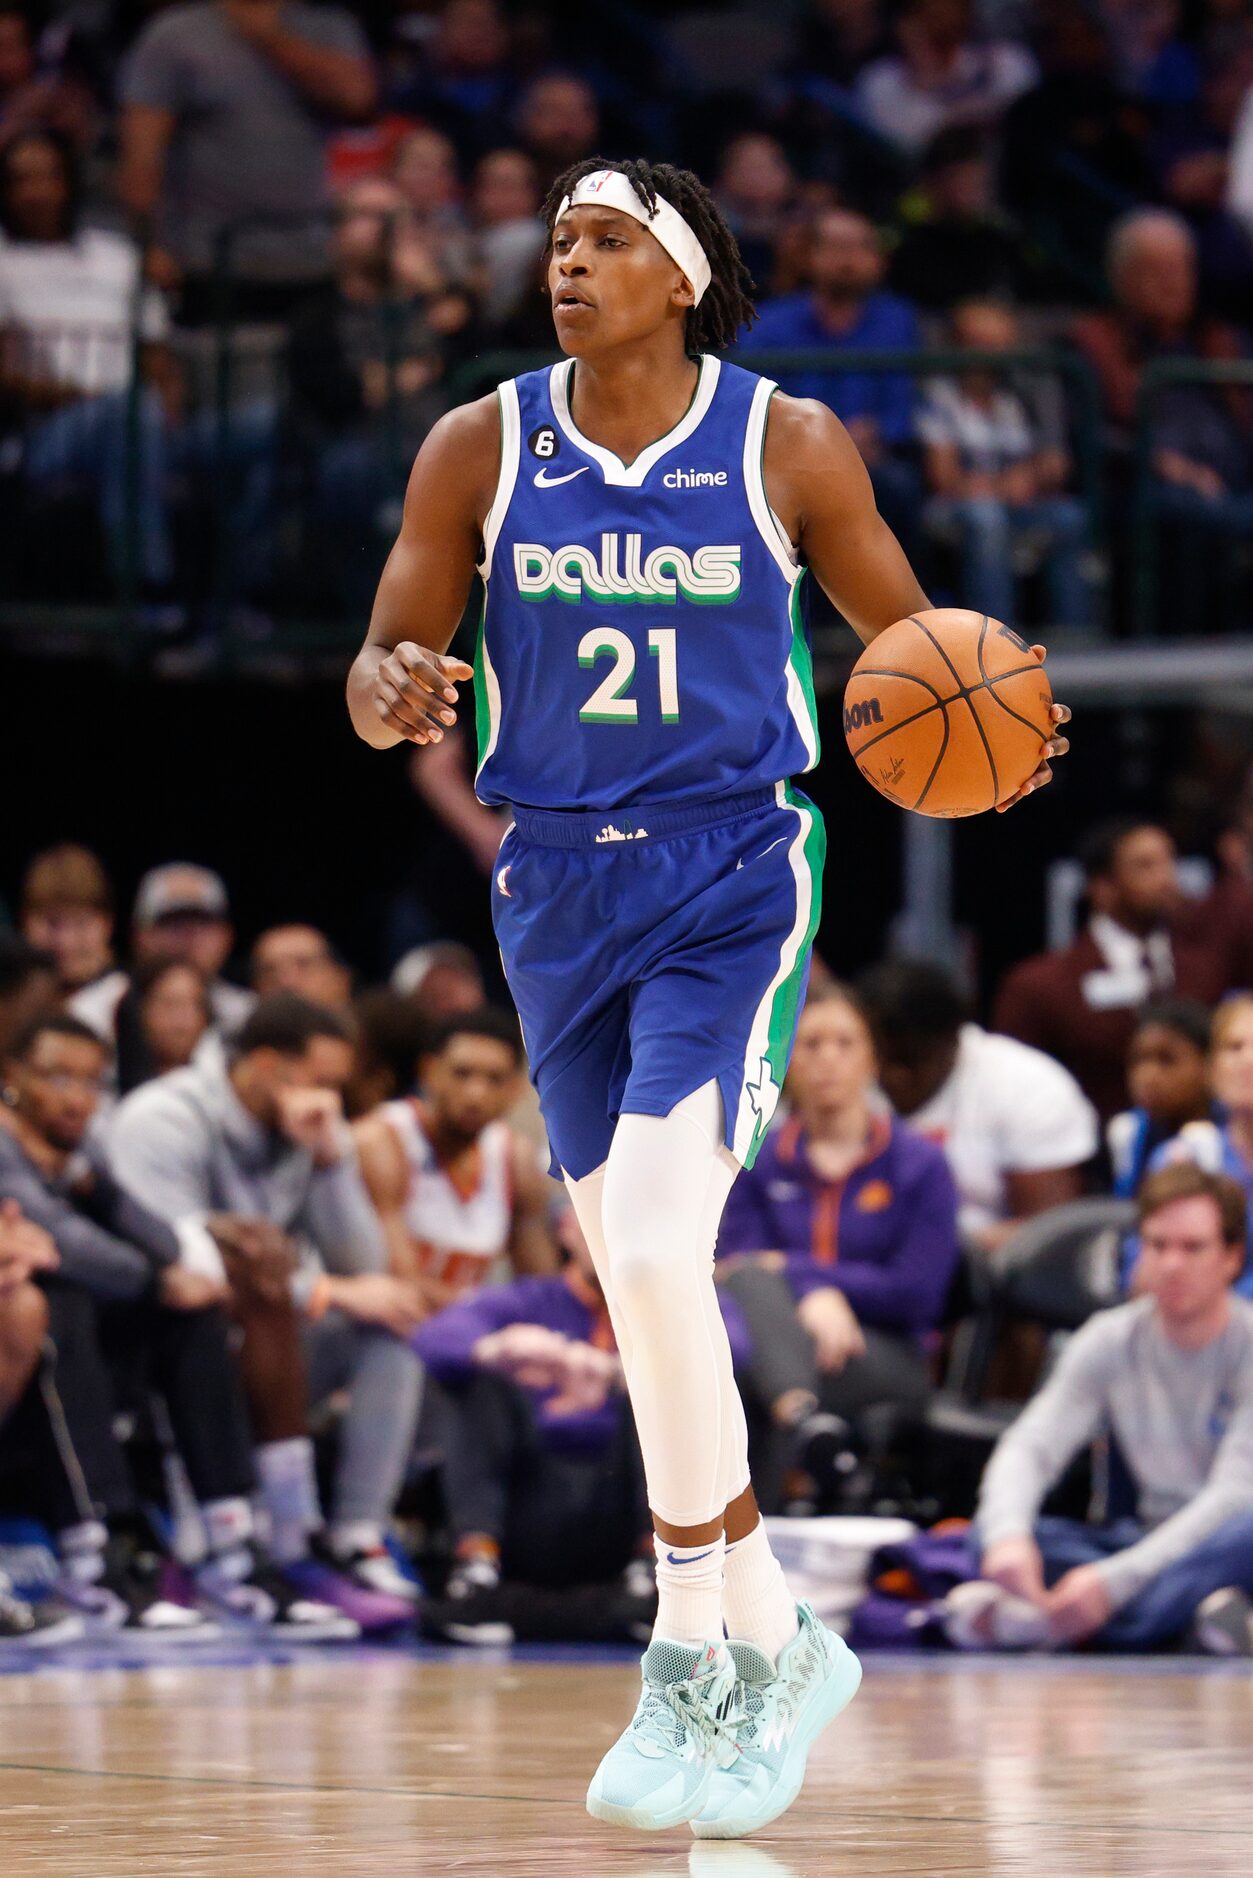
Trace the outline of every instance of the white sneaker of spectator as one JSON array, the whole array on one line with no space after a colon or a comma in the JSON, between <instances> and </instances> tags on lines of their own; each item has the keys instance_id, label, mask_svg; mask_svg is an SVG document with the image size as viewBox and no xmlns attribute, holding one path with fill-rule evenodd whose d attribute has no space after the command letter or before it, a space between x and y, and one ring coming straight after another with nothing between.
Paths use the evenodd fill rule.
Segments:
<instances>
[{"instance_id":1,"label":"white sneaker of spectator","mask_svg":"<svg viewBox=\"0 0 1253 1878\"><path fill-rule=\"evenodd\" d=\"M1204 1653L1225 1656L1253 1657L1253 1602L1246 1593L1236 1587L1226 1587L1213 1592L1199 1606L1195 1615L1193 1635L1197 1645Z\"/></svg>"},{"instance_id":2,"label":"white sneaker of spectator","mask_svg":"<svg viewBox=\"0 0 1253 1878\"><path fill-rule=\"evenodd\" d=\"M946 1597L941 1608L941 1621L949 1642L958 1649L1018 1651L1047 1648L1050 1642L1047 1616L1038 1606L990 1581L978 1580L957 1585Z\"/></svg>"}]
</instances>

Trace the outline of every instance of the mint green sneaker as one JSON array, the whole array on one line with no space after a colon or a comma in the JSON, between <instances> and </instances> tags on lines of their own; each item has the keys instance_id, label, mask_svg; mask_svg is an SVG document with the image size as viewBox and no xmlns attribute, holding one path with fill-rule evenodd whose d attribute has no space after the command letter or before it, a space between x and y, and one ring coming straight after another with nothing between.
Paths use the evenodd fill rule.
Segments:
<instances>
[{"instance_id":1,"label":"mint green sneaker","mask_svg":"<svg viewBox=\"0 0 1253 1878\"><path fill-rule=\"evenodd\" d=\"M643 1690L632 1722L602 1760L587 1791L587 1811L596 1818L646 1831L660 1830L691 1820L705 1803L716 1767L730 1765L736 1757L733 1705L737 1686L737 1670L725 1645L713 1642L702 1648L654 1638L642 1658Z\"/></svg>"},{"instance_id":2,"label":"mint green sneaker","mask_svg":"<svg viewBox=\"0 0 1253 1878\"><path fill-rule=\"evenodd\" d=\"M859 1660L841 1639L823 1625L807 1603L797 1605L799 1632L780 1654L777 1667L751 1644L731 1641L728 1647L738 1672L734 1703L739 1759L713 1770L707 1801L690 1823L697 1838L738 1838L770 1823L790 1806L802 1787L808 1752L822 1730L853 1700L863 1676Z\"/></svg>"}]
</instances>

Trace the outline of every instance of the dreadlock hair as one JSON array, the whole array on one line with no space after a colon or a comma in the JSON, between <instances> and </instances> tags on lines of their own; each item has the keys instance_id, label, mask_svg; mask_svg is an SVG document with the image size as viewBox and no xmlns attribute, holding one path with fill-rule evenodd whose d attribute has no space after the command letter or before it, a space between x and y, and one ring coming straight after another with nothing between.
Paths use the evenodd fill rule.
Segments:
<instances>
[{"instance_id":1,"label":"dreadlock hair","mask_svg":"<svg viewBox=\"0 0 1253 1878\"><path fill-rule=\"evenodd\" d=\"M669 202L691 227L709 262L712 277L700 304L686 313L685 344L690 356L730 348L741 326L751 326L758 317L753 303L754 283L744 263L734 235L708 189L693 172L664 163L651 164L643 159L614 161L597 156L581 160L556 179L545 198L541 212L550 236L562 201L585 176L610 168L625 176L650 212L655 213L659 194Z\"/></svg>"}]
</instances>

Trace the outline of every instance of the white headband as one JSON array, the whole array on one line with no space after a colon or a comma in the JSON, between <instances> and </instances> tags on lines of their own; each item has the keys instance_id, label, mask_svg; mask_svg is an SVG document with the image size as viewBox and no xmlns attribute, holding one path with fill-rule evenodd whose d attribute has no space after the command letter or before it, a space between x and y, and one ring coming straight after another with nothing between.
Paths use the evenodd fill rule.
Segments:
<instances>
[{"instance_id":1,"label":"white headband","mask_svg":"<svg viewBox=\"0 0 1253 1878\"><path fill-rule=\"evenodd\" d=\"M658 194L655 211L651 214L626 176L621 171L606 169L587 175L576 184L572 193L561 200L557 220L572 207L588 204L599 204L622 212L647 227L661 247L682 270L693 287L695 304L699 304L710 283L711 271L705 252L689 224L671 204Z\"/></svg>"}]
</instances>

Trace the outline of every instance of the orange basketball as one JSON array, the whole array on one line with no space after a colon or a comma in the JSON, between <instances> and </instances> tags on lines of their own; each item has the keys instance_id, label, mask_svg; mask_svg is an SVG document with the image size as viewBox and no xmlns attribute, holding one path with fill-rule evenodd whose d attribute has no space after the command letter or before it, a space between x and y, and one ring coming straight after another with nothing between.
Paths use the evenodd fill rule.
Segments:
<instances>
[{"instance_id":1,"label":"orange basketball","mask_svg":"<svg viewBox=\"0 0 1253 1878\"><path fill-rule=\"evenodd\" d=\"M891 626L868 646L856 663L846 690L843 721L847 744L862 774L878 791L898 806L936 817L964 817L984 812L1016 793L1038 767L1051 732L1052 690L1043 670L1018 632L984 615L956 608L920 612Z\"/></svg>"}]
</instances>

